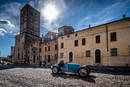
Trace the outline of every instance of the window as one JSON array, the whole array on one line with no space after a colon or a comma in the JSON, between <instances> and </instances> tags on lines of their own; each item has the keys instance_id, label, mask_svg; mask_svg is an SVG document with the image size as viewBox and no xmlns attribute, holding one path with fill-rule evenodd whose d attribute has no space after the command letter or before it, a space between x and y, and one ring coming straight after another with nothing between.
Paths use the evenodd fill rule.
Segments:
<instances>
[{"instance_id":1,"label":"window","mask_svg":"<svg viewBox=\"0 0 130 87\"><path fill-rule=\"evenodd\" d=\"M55 50L59 49L58 48L57 44L56 46L55 44Z\"/></svg>"},{"instance_id":2,"label":"window","mask_svg":"<svg viewBox=\"0 0 130 87\"><path fill-rule=\"evenodd\" d=\"M117 48L111 48L111 56L117 56Z\"/></svg>"},{"instance_id":3,"label":"window","mask_svg":"<svg viewBox=\"0 0 130 87\"><path fill-rule=\"evenodd\" d=\"M41 53L41 48L39 50Z\"/></svg>"},{"instance_id":4,"label":"window","mask_svg":"<svg viewBox=\"0 0 130 87\"><path fill-rule=\"evenodd\" d=\"M47 51L47 47L45 47L45 53Z\"/></svg>"},{"instance_id":5,"label":"window","mask_svg":"<svg viewBox=\"0 0 130 87\"><path fill-rule=\"evenodd\" d=\"M38 56L37 59L38 60L39 60Z\"/></svg>"},{"instance_id":6,"label":"window","mask_svg":"<svg viewBox=\"0 0 130 87\"><path fill-rule=\"evenodd\" d=\"M61 43L61 48L64 48L64 43Z\"/></svg>"},{"instance_id":7,"label":"window","mask_svg":"<svg viewBox=\"0 0 130 87\"><path fill-rule=\"evenodd\" d=\"M84 37L82 40L82 45L86 45L86 39Z\"/></svg>"},{"instance_id":8,"label":"window","mask_svg":"<svg viewBox=\"0 0 130 87\"><path fill-rule=\"evenodd\" d=\"M20 54L18 52L18 60L20 58Z\"/></svg>"},{"instance_id":9,"label":"window","mask_svg":"<svg viewBox=\"0 0 130 87\"><path fill-rule=\"evenodd\" d=\"M96 37L96 43L100 43L100 35L99 35L97 36Z\"/></svg>"},{"instance_id":10,"label":"window","mask_svg":"<svg viewBox=\"0 0 130 87\"><path fill-rule=\"evenodd\" d=\"M40 61L41 60L41 56L39 56Z\"/></svg>"},{"instance_id":11,"label":"window","mask_svg":"<svg viewBox=\"0 0 130 87\"><path fill-rule=\"evenodd\" d=\"M74 35L77 36L77 34Z\"/></svg>"},{"instance_id":12,"label":"window","mask_svg":"<svg viewBox=\"0 0 130 87\"><path fill-rule=\"evenodd\" d=\"M75 40L74 42L74 46L78 46L78 40Z\"/></svg>"},{"instance_id":13,"label":"window","mask_svg":"<svg viewBox=\"0 0 130 87\"><path fill-rule=\"evenodd\" d=\"M67 35L67 38L71 37L69 36L71 35Z\"/></svg>"},{"instance_id":14,"label":"window","mask_svg":"<svg viewBox=\"0 0 130 87\"><path fill-rule=\"evenodd\" d=\"M63 58L64 54L62 53L60 53L60 58Z\"/></svg>"},{"instance_id":15,"label":"window","mask_svg":"<svg viewBox=\"0 0 130 87\"><path fill-rule=\"evenodd\" d=\"M116 33L117 32L114 32L110 34L111 41L116 41L117 40Z\"/></svg>"},{"instance_id":16,"label":"window","mask_svg":"<svg viewBox=\"0 0 130 87\"><path fill-rule=\"evenodd\" d=\"M50 55L48 55L48 62L50 62Z\"/></svg>"},{"instance_id":17,"label":"window","mask_svg":"<svg viewBox=\"0 0 130 87\"><path fill-rule=\"evenodd\" d=\"M61 37L61 39L64 39L64 37Z\"/></svg>"},{"instance_id":18,"label":"window","mask_svg":"<svg viewBox=\"0 0 130 87\"><path fill-rule=\"evenodd\" d=\"M48 51L50 51L50 46L48 46Z\"/></svg>"},{"instance_id":19,"label":"window","mask_svg":"<svg viewBox=\"0 0 130 87\"><path fill-rule=\"evenodd\" d=\"M33 55L34 54L37 52L33 51Z\"/></svg>"},{"instance_id":20,"label":"window","mask_svg":"<svg viewBox=\"0 0 130 87\"><path fill-rule=\"evenodd\" d=\"M90 57L91 55L91 54L90 50L87 50L86 53L86 57Z\"/></svg>"}]
</instances>

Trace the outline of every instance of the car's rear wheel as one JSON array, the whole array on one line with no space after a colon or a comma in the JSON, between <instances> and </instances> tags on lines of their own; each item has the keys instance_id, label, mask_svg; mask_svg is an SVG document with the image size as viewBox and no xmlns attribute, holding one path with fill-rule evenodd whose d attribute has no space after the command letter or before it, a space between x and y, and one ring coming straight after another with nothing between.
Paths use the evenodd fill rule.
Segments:
<instances>
[{"instance_id":1,"label":"car's rear wheel","mask_svg":"<svg viewBox=\"0 0 130 87\"><path fill-rule=\"evenodd\" d=\"M53 66L52 71L53 74L57 74L59 71L58 67L54 67Z\"/></svg>"},{"instance_id":2,"label":"car's rear wheel","mask_svg":"<svg viewBox=\"0 0 130 87\"><path fill-rule=\"evenodd\" d=\"M87 69L84 67L83 67L78 70L78 74L83 77L84 77L88 76L89 72L88 69Z\"/></svg>"}]
</instances>

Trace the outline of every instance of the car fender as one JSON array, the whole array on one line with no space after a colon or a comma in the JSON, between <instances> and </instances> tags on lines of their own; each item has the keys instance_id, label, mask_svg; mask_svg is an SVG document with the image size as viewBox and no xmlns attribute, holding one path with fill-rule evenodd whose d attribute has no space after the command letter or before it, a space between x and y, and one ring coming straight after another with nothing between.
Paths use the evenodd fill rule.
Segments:
<instances>
[{"instance_id":1,"label":"car fender","mask_svg":"<svg viewBox=\"0 0 130 87\"><path fill-rule=\"evenodd\" d=\"M55 67L59 68L58 64L53 64L52 66L51 64L51 70L54 66Z\"/></svg>"},{"instance_id":2,"label":"car fender","mask_svg":"<svg viewBox=\"0 0 130 87\"><path fill-rule=\"evenodd\" d=\"M59 70L60 72L60 68L58 64L54 64L51 66L51 70L53 67L57 67Z\"/></svg>"},{"instance_id":3,"label":"car fender","mask_svg":"<svg viewBox=\"0 0 130 87\"><path fill-rule=\"evenodd\" d=\"M91 71L90 67L86 66L80 66L77 71L78 74L79 69L84 68L86 68L88 71L89 74Z\"/></svg>"}]
</instances>

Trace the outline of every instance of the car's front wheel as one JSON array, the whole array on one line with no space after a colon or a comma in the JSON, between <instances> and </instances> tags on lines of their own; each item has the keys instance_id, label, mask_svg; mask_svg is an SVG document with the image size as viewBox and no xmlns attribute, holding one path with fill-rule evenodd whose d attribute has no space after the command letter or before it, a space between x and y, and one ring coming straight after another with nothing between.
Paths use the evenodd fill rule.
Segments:
<instances>
[{"instance_id":1,"label":"car's front wheel","mask_svg":"<svg viewBox=\"0 0 130 87\"><path fill-rule=\"evenodd\" d=\"M88 76L89 72L88 69L87 69L84 67L80 68L79 67L78 74L83 77L84 77Z\"/></svg>"},{"instance_id":2,"label":"car's front wheel","mask_svg":"<svg viewBox=\"0 0 130 87\"><path fill-rule=\"evenodd\" d=\"M53 74L57 74L59 71L58 67L54 67L53 66L52 71Z\"/></svg>"}]
</instances>

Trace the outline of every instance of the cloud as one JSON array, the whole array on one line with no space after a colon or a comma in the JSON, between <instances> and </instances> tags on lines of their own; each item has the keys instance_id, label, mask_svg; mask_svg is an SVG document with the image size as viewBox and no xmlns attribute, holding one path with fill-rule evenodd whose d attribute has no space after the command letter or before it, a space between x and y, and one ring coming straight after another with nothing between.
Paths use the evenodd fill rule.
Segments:
<instances>
[{"instance_id":1,"label":"cloud","mask_svg":"<svg viewBox=\"0 0 130 87\"><path fill-rule=\"evenodd\" d=\"M39 0L38 4L38 8L41 14L41 21L40 24L41 22L41 29L44 31L57 31L58 28L60 24L60 18L63 16L61 15L64 10L66 9L66 5L64 1L65 0ZM44 14L45 11L44 12L44 8L48 5L50 5L48 4L54 5L58 12L58 16L54 19L56 20L49 20L46 18L44 17L46 16L42 15L43 13Z\"/></svg>"},{"instance_id":2,"label":"cloud","mask_svg":"<svg viewBox=\"0 0 130 87\"><path fill-rule=\"evenodd\" d=\"M35 6L35 2L34 1L30 1L29 4L30 5L36 8Z\"/></svg>"},{"instance_id":3,"label":"cloud","mask_svg":"<svg viewBox=\"0 0 130 87\"><path fill-rule=\"evenodd\" d=\"M6 29L6 33L13 34L17 32L18 32L16 28L18 28L13 24L12 23L10 20L2 19L0 19L0 27L4 29L5 31Z\"/></svg>"},{"instance_id":4,"label":"cloud","mask_svg":"<svg viewBox=\"0 0 130 87\"><path fill-rule=\"evenodd\" d=\"M8 24L8 22L6 21L0 20L0 24Z\"/></svg>"},{"instance_id":5,"label":"cloud","mask_svg":"<svg viewBox=\"0 0 130 87\"><path fill-rule=\"evenodd\" d=\"M20 21L20 9L23 7L24 3L21 3L13 2L11 3L7 4L9 3L1 5L0 8L1 9L2 9L0 13L0 18L1 16L0 23L0 27L6 30L7 32L8 33L12 35L16 35L16 33L18 33L20 29L19 23L20 25L19 21L20 23L19 19Z\"/></svg>"},{"instance_id":6,"label":"cloud","mask_svg":"<svg viewBox=\"0 0 130 87\"><path fill-rule=\"evenodd\" d=\"M129 0L119 0L117 1L112 4L107 6L103 9L100 11L95 11L96 14L94 14L90 13L92 14L87 13L89 14L80 20L79 19L78 23L74 26L79 29L88 27L89 23L90 24L93 26L99 25L102 24L109 22L118 17L122 15L122 13L121 11L125 12L123 11L126 6L127 4L128 6L128 2L130 2Z\"/></svg>"},{"instance_id":7,"label":"cloud","mask_svg":"<svg viewBox=\"0 0 130 87\"><path fill-rule=\"evenodd\" d=\"M2 9L0 13L0 18L1 16L0 22L0 26L6 30L7 32L8 33L12 35L15 35L19 33L20 27L20 11L25 4L26 3L11 2L13 3L10 3L4 4L0 6L0 9ZM40 25L41 31L46 31L44 32L51 31L57 31L58 28L60 24L60 18L63 16L61 15L64 10L66 9L66 5L64 1L65 0L32 0L28 2L29 4L35 8L36 8L42 15L44 11L42 10L44 9L46 5L51 4L53 4L58 10L59 14L55 20L50 21L46 19L45 18L45 17L41 15L40 20Z\"/></svg>"},{"instance_id":8,"label":"cloud","mask_svg":"<svg viewBox=\"0 0 130 87\"><path fill-rule=\"evenodd\" d=\"M4 13L9 14L11 15L9 16L14 16L18 17L20 14L20 9L22 8L24 4L23 4L16 2L12 2L14 3L5 4L0 7L0 8L4 9Z\"/></svg>"},{"instance_id":9,"label":"cloud","mask_svg":"<svg viewBox=\"0 0 130 87\"><path fill-rule=\"evenodd\" d=\"M50 31L57 32L57 27L58 29L59 25L58 23L48 22L44 22L46 23L43 23L42 27L43 25L45 29L46 28L47 31Z\"/></svg>"},{"instance_id":10,"label":"cloud","mask_svg":"<svg viewBox=\"0 0 130 87\"><path fill-rule=\"evenodd\" d=\"M15 28L15 25L13 24L8 20L0 19L0 25L7 25L12 28Z\"/></svg>"},{"instance_id":11,"label":"cloud","mask_svg":"<svg viewBox=\"0 0 130 87\"><path fill-rule=\"evenodd\" d=\"M2 36L6 35L4 34L8 32L5 30L6 29L1 28L0 29L0 35Z\"/></svg>"}]
</instances>

